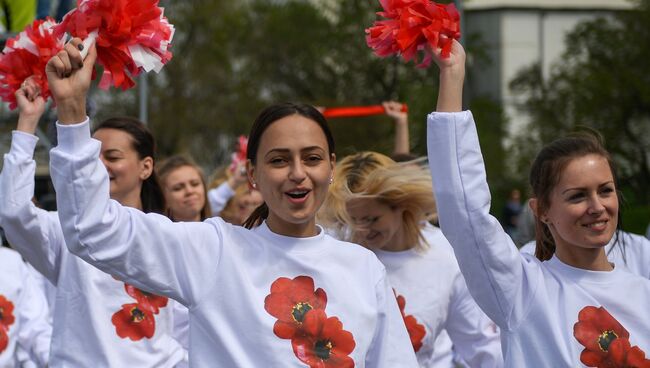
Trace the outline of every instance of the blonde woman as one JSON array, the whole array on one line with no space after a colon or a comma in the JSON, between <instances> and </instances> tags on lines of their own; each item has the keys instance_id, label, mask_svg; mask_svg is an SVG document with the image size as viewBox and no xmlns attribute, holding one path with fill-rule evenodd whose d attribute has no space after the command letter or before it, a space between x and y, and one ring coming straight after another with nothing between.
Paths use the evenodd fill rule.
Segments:
<instances>
[{"instance_id":1,"label":"blonde woman","mask_svg":"<svg viewBox=\"0 0 650 368\"><path fill-rule=\"evenodd\" d=\"M437 338L443 329L449 334L460 358L471 367L502 367L499 337L491 322L480 310L469 294L464 281L450 247L440 230L426 222L435 206L429 174L424 170L412 165L399 165L386 156L372 152L363 152L344 158L337 166L336 175L321 219L346 237L372 250L385 266L404 318L420 367L450 367L452 362L441 363L438 357L443 356L445 352L436 351L439 342Z\"/></svg>"}]
</instances>

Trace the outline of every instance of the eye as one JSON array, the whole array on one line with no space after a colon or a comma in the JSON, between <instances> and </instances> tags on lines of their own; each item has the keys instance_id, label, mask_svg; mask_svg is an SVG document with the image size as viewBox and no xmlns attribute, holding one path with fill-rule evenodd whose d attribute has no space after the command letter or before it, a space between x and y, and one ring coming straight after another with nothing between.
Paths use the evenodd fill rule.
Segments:
<instances>
[{"instance_id":1,"label":"eye","mask_svg":"<svg viewBox=\"0 0 650 368\"><path fill-rule=\"evenodd\" d=\"M283 157L274 157L269 160L269 163L274 166L281 166L287 163L288 161Z\"/></svg>"},{"instance_id":2,"label":"eye","mask_svg":"<svg viewBox=\"0 0 650 368\"><path fill-rule=\"evenodd\" d=\"M601 194L606 196L610 195L615 192L614 188L609 186L601 189L600 192Z\"/></svg>"},{"instance_id":3,"label":"eye","mask_svg":"<svg viewBox=\"0 0 650 368\"><path fill-rule=\"evenodd\" d=\"M583 193L573 193L575 194L571 194L568 198L569 201L574 202L578 202L585 197Z\"/></svg>"},{"instance_id":4,"label":"eye","mask_svg":"<svg viewBox=\"0 0 650 368\"><path fill-rule=\"evenodd\" d=\"M319 163L324 160L323 159L320 155L308 155L305 161L309 164L315 164Z\"/></svg>"}]
</instances>

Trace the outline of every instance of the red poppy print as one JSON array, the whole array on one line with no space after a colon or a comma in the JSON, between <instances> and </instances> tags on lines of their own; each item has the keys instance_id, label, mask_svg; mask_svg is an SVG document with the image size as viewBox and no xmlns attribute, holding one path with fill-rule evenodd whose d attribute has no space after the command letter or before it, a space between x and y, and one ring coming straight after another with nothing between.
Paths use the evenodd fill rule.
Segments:
<instances>
[{"instance_id":1,"label":"red poppy print","mask_svg":"<svg viewBox=\"0 0 650 368\"><path fill-rule=\"evenodd\" d=\"M306 313L303 320L303 333L294 337L291 341L294 353L298 359L312 368L350 368L356 365L349 355L354 349L356 345L353 336L350 332L343 330L343 326L337 317L330 317L328 318L324 310L314 309Z\"/></svg>"},{"instance_id":2,"label":"red poppy print","mask_svg":"<svg viewBox=\"0 0 650 368\"><path fill-rule=\"evenodd\" d=\"M582 352L580 358L582 363L589 367L606 368L650 368L650 360L645 359L645 353L636 346L632 347L629 341L629 333L607 310L602 307L586 306L579 312L578 321L574 326L574 336L585 348Z\"/></svg>"},{"instance_id":3,"label":"red poppy print","mask_svg":"<svg viewBox=\"0 0 650 368\"><path fill-rule=\"evenodd\" d=\"M419 324L417 320L414 316L405 314L405 309L406 301L404 297L397 294L395 290L393 290L395 294L400 311L403 318L413 347L415 352L419 351L423 344L423 340L426 334L425 327L421 324Z\"/></svg>"},{"instance_id":4,"label":"red poppy print","mask_svg":"<svg viewBox=\"0 0 650 368\"><path fill-rule=\"evenodd\" d=\"M136 300L139 306L155 314L159 313L159 309L165 307L168 303L168 298L149 293L139 289L129 284L125 283L125 289L128 294Z\"/></svg>"},{"instance_id":5,"label":"red poppy print","mask_svg":"<svg viewBox=\"0 0 650 368\"><path fill-rule=\"evenodd\" d=\"M8 327L14 323L15 319L13 314L14 306L12 302L2 295L0 295L0 326L4 326L8 331Z\"/></svg>"},{"instance_id":6,"label":"red poppy print","mask_svg":"<svg viewBox=\"0 0 650 368\"><path fill-rule=\"evenodd\" d=\"M270 289L271 293L265 298L265 310L270 314L278 319L275 324L273 330L275 335L283 339L291 339L301 330L305 316L310 310L324 310L327 303L327 297L325 291L320 288L314 290L314 282L312 278L308 276L298 276L293 279L282 277L273 282Z\"/></svg>"},{"instance_id":7,"label":"red poppy print","mask_svg":"<svg viewBox=\"0 0 650 368\"><path fill-rule=\"evenodd\" d=\"M9 327L15 322L15 318L13 314L14 306L12 302L2 295L0 295L0 353L4 351L7 347L9 343L9 334L8 336Z\"/></svg>"},{"instance_id":8,"label":"red poppy print","mask_svg":"<svg viewBox=\"0 0 650 368\"><path fill-rule=\"evenodd\" d=\"M144 308L138 303L133 303L129 304L124 304L121 310L113 314L111 320L116 329L117 335L122 338L128 338L134 341L140 340L143 338L150 338L154 335L155 329L155 321L153 313L149 310Z\"/></svg>"}]
</instances>

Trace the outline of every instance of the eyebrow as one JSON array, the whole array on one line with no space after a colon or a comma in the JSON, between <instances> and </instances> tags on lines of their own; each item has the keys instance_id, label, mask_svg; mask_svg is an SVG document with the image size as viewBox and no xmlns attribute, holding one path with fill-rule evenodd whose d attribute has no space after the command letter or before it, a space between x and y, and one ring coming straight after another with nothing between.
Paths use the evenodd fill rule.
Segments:
<instances>
[{"instance_id":1,"label":"eyebrow","mask_svg":"<svg viewBox=\"0 0 650 368\"><path fill-rule=\"evenodd\" d=\"M105 151L102 152L105 154L110 153L108 154L113 153L122 153L122 151L118 149L109 149Z\"/></svg>"},{"instance_id":2,"label":"eyebrow","mask_svg":"<svg viewBox=\"0 0 650 368\"><path fill-rule=\"evenodd\" d=\"M574 188L569 188L564 190L561 194L564 194L569 191L574 190L583 190L586 188L582 187L578 187ZM615 183L613 181L609 181L604 183L603 183L598 186L601 187L606 185L613 184Z\"/></svg>"},{"instance_id":3,"label":"eyebrow","mask_svg":"<svg viewBox=\"0 0 650 368\"><path fill-rule=\"evenodd\" d=\"M275 148L270 150L270 151L266 153L265 157L272 153L287 153L291 152L291 150L287 148ZM325 152L325 151L326 150L319 146L309 146L311 147L306 147L300 150L300 152L306 152L310 151L319 150Z\"/></svg>"}]
</instances>

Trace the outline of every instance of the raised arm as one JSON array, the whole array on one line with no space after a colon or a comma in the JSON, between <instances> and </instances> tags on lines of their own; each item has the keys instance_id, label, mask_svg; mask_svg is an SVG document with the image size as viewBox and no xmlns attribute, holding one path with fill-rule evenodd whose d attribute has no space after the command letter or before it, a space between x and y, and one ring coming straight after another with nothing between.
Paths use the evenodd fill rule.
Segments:
<instances>
[{"instance_id":1,"label":"raised arm","mask_svg":"<svg viewBox=\"0 0 650 368\"><path fill-rule=\"evenodd\" d=\"M382 103L387 115L393 119L395 124L394 155L399 155L401 154L406 155L410 154L409 128L408 125L408 112L402 110L403 105L401 103L394 101L387 101Z\"/></svg>"},{"instance_id":2,"label":"raised arm","mask_svg":"<svg viewBox=\"0 0 650 368\"><path fill-rule=\"evenodd\" d=\"M504 232L497 220L489 214L491 200L482 156L472 115L469 111L461 112L465 54L460 44L455 41L449 58L434 57L440 68L440 87L437 110L428 117L427 134L428 156L437 204L441 229L454 248L456 256L470 292L483 311L502 328L511 328L519 322L527 309L531 294L535 292L540 272L538 265L532 260L524 261L508 235Z\"/></svg>"},{"instance_id":3,"label":"raised arm","mask_svg":"<svg viewBox=\"0 0 650 368\"><path fill-rule=\"evenodd\" d=\"M43 114L45 107L45 103L35 84L28 80L16 94L19 110L19 117L16 130L12 134L11 147L9 153L5 155L3 169L0 175L0 224L4 229L8 242L31 264L52 283L56 285L61 261L61 250L64 245L64 241L57 215L37 208L32 201L34 194L36 162L32 159L38 139L34 134L40 118Z\"/></svg>"},{"instance_id":4,"label":"raised arm","mask_svg":"<svg viewBox=\"0 0 650 368\"><path fill-rule=\"evenodd\" d=\"M222 240L215 227L204 223L174 223L166 217L155 214L146 214L136 209L125 207L109 198L109 180L107 172L99 158L100 142L91 138L85 110L85 95L88 89L96 52L92 48L83 64L77 46L81 42L75 38L64 50L51 59L47 66L48 80L58 108L59 122L57 126L59 145L51 151L51 171L59 205L59 216L68 249L87 262L127 283L156 294L171 297L188 306L192 306L205 291L205 283L214 277L219 259Z\"/></svg>"}]
</instances>

